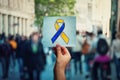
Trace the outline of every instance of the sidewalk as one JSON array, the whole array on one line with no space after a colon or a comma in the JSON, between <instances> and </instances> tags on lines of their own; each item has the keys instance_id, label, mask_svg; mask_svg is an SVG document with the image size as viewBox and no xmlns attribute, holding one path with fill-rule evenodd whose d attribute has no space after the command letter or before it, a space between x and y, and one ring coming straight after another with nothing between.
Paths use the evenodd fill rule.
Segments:
<instances>
[{"instance_id":1,"label":"sidewalk","mask_svg":"<svg viewBox=\"0 0 120 80\"><path fill-rule=\"evenodd\" d=\"M42 72L41 76L41 80L54 80L54 79L53 76L54 78L53 73L54 63L50 63L51 64L48 63L47 64L44 71ZM80 74L78 70L77 76L75 73L74 68L74 64L72 60L71 64L70 68L71 66L71 71L67 73L70 75L69 79L66 80L90 80L90 77L89 79L85 79L85 72L82 73L84 74ZM9 78L8 80L19 80L19 73L18 68L18 64L16 61L16 66L13 72L12 71L11 73L9 69ZM112 80L118 80L116 79L116 75L115 64L114 63L111 63L111 68L112 76ZM3 80L1 78L2 74L2 70L1 63L0 64L0 80ZM83 70L85 68L84 64L83 66ZM50 61L51 62L50 59L47 61L49 62ZM11 70L11 67L10 68Z\"/></svg>"}]
</instances>

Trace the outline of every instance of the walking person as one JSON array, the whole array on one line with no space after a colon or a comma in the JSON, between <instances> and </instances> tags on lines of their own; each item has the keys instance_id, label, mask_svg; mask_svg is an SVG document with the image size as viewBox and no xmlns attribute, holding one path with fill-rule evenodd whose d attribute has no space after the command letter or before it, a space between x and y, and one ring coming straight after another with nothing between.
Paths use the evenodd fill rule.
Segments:
<instances>
[{"instance_id":1,"label":"walking person","mask_svg":"<svg viewBox=\"0 0 120 80\"><path fill-rule=\"evenodd\" d=\"M113 40L112 45L112 50L111 48L113 56L115 58L115 62L117 75L117 79L120 80L120 33L118 33L116 34L116 38L117 39Z\"/></svg>"},{"instance_id":2,"label":"walking person","mask_svg":"<svg viewBox=\"0 0 120 80\"><path fill-rule=\"evenodd\" d=\"M28 41L26 45L25 46L25 56L26 60L25 58L25 64L27 67L29 76L29 80L35 80L40 80L40 75L43 70L44 70L45 62L46 58L45 60L45 55L43 51L43 47L41 41L41 39L39 37L39 33L36 32L32 34L31 39L33 40ZM36 72L36 76L35 79L34 78L33 72L35 71Z\"/></svg>"},{"instance_id":3,"label":"walking person","mask_svg":"<svg viewBox=\"0 0 120 80\"><path fill-rule=\"evenodd\" d=\"M96 54L94 60L92 74L92 80L100 80L98 77L98 69L100 69L100 73L101 77L99 77L103 80L111 80L111 68L110 65L111 59L110 55L111 57L110 53L109 46L105 38L103 37L101 29L99 32L98 30L98 38L96 48ZM106 74L106 75L103 74L107 73Z\"/></svg>"},{"instance_id":4,"label":"walking person","mask_svg":"<svg viewBox=\"0 0 120 80\"><path fill-rule=\"evenodd\" d=\"M91 75L91 73L90 75L93 61L95 55L95 51L96 47L94 46L95 42L95 35L91 32L86 32L86 39L82 47L82 53L83 53L85 57L86 67L86 72L85 77L86 79L90 77Z\"/></svg>"},{"instance_id":5,"label":"walking person","mask_svg":"<svg viewBox=\"0 0 120 80\"><path fill-rule=\"evenodd\" d=\"M16 50L16 58L18 62L19 66L19 71L21 80L24 79L24 74L25 76L24 71L24 59L23 61L25 54L25 48L26 40L25 36L20 36L22 37L18 38L17 42L18 46Z\"/></svg>"},{"instance_id":6,"label":"walking person","mask_svg":"<svg viewBox=\"0 0 120 80\"><path fill-rule=\"evenodd\" d=\"M82 56L81 52L82 42L82 38L79 33L79 31L76 31L76 46L72 48L72 57L74 61L74 65L75 73L76 75L79 70L80 74L82 73L82 69L81 58L81 54ZM78 66L79 66L79 67L78 68Z\"/></svg>"},{"instance_id":7,"label":"walking person","mask_svg":"<svg viewBox=\"0 0 120 80\"><path fill-rule=\"evenodd\" d=\"M14 69L16 63L15 62L16 55L17 43L15 40L13 35L9 36L9 43L11 47L12 51L10 57L11 55L12 67ZM12 71L14 71L13 69Z\"/></svg>"},{"instance_id":8,"label":"walking person","mask_svg":"<svg viewBox=\"0 0 120 80\"><path fill-rule=\"evenodd\" d=\"M9 68L10 60L10 56L12 49L11 51L11 47L7 38L6 38L4 42L1 46L1 50L0 55L2 56L0 56L2 63L3 76L2 77L3 79L7 79L8 77Z\"/></svg>"}]
</instances>

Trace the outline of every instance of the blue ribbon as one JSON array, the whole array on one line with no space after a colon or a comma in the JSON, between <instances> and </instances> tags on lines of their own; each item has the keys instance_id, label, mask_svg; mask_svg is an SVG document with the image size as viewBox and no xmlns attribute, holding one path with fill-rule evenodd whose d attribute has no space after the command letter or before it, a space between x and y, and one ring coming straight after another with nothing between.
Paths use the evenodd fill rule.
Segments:
<instances>
[{"instance_id":1,"label":"blue ribbon","mask_svg":"<svg viewBox=\"0 0 120 80\"><path fill-rule=\"evenodd\" d=\"M63 31L65 27L65 23L62 24L62 25L52 38L52 40L51 38L52 42L53 44L60 35Z\"/></svg>"}]
</instances>

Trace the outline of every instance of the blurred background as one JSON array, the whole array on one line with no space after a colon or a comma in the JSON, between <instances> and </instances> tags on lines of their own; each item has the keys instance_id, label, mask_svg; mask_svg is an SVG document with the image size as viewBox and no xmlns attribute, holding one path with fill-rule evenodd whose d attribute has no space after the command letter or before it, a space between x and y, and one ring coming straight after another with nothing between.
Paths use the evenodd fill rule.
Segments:
<instances>
[{"instance_id":1,"label":"blurred background","mask_svg":"<svg viewBox=\"0 0 120 80\"><path fill-rule=\"evenodd\" d=\"M76 42L77 44L75 48L68 48L71 53L72 58L70 63L67 67L66 70L66 74L67 80L97 80L91 78L96 75L94 75L94 63L95 57L91 58L91 54L90 55L86 55L86 53L82 52L84 42L88 42L89 46L89 51L87 51L87 54L92 53L97 54L97 46L98 44L96 43L99 38L99 35L102 35L107 42L109 49L107 53L105 54L110 53L110 61L109 59L110 65L110 69L108 70L112 71L105 74L105 73L99 73L103 71L98 69L98 73L99 79L104 80L120 80L120 70L118 70L118 69L120 62L120 57L117 57L118 65L116 62L116 58L112 57L116 55L115 53L119 53L118 56L120 55L120 40L116 41L115 42L116 38L116 33L120 33L120 0L0 0L0 80L53 80L53 69L55 62L56 57L55 56L53 50L42 45L42 38L45 36L42 36L42 32L43 20L44 16L76 16L76 30L77 40ZM100 74L104 74L105 77L109 75L111 79L104 79L100 75ZM33 74L34 79L30 79L30 76L32 72ZM120 34L117 34L117 38L120 38ZM38 74L40 79L39 79L34 76L38 76ZM115 48L118 48L118 51L116 52ZM36 65L31 67L31 65L35 65L34 64Z\"/></svg>"}]
</instances>

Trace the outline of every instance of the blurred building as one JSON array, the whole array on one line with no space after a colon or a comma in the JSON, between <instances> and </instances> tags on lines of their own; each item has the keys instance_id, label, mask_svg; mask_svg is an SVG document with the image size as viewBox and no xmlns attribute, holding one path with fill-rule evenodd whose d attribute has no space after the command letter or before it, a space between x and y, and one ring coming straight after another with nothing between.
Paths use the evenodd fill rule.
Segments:
<instances>
[{"instance_id":1,"label":"blurred building","mask_svg":"<svg viewBox=\"0 0 120 80\"><path fill-rule=\"evenodd\" d=\"M93 0L93 6L94 4L93 9L93 13L92 18L93 16L92 20L93 18L93 23L94 27L98 27L98 30L100 27L103 31L103 34L107 37L111 37L110 34L110 24L109 26L111 15L111 0Z\"/></svg>"},{"instance_id":2,"label":"blurred building","mask_svg":"<svg viewBox=\"0 0 120 80\"><path fill-rule=\"evenodd\" d=\"M91 25L88 26L87 23L88 25L88 20L92 19L91 18L92 12L91 14L92 10L92 7L91 10L90 8L88 13L88 9L88 2L91 7L91 1L89 0L76 0L75 9L75 13L77 17L77 21L76 19L77 23L76 21L77 24L76 25L78 30L83 31L87 30L91 30L91 26L90 28ZM90 19L87 18L90 17ZM88 28L90 29L87 29Z\"/></svg>"},{"instance_id":3,"label":"blurred building","mask_svg":"<svg viewBox=\"0 0 120 80\"><path fill-rule=\"evenodd\" d=\"M9 34L14 34L19 33L21 35L28 35L30 34L32 30L32 26L34 19L34 0L0 0L0 33L5 32L7 36Z\"/></svg>"},{"instance_id":4,"label":"blurred building","mask_svg":"<svg viewBox=\"0 0 120 80\"><path fill-rule=\"evenodd\" d=\"M111 0L76 0L76 5L75 5L77 17L77 29L82 30L90 31L91 33L91 31L95 33L97 32L97 30L101 28L102 29L104 34L108 37L110 37L110 31L109 26L111 14Z\"/></svg>"}]
</instances>

